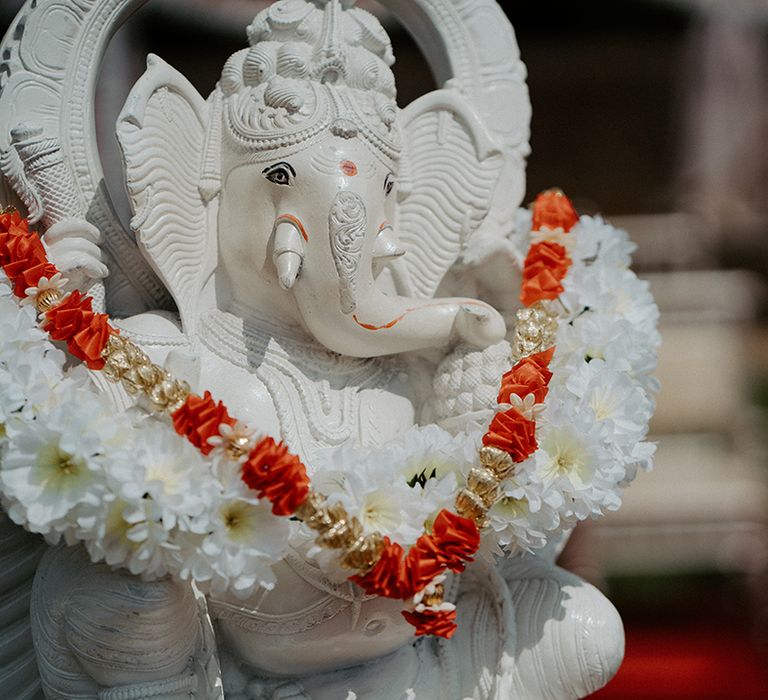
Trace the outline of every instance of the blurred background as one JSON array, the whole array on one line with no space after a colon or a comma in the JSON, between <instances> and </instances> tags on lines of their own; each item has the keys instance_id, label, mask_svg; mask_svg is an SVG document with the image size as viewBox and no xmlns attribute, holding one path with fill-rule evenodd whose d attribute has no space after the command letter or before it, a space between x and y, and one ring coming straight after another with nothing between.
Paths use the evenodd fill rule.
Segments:
<instances>
[{"instance_id":1,"label":"blurred background","mask_svg":"<svg viewBox=\"0 0 768 700\"><path fill-rule=\"evenodd\" d=\"M528 200L544 188L561 186L583 214L600 212L628 231L637 243L636 269L651 284L662 311L663 346L659 374L663 387L651 432L659 447L655 471L638 477L619 512L577 528L560 562L605 591L621 612L627 632L626 661L615 680L596 699L763 699L768 697L768 467L764 441L768 415L768 0L515 0L502 3L515 28L528 71L533 113ZM110 45L99 84L97 115L108 186L122 216L129 216L113 125L129 89L143 71L146 53L155 52L188 76L204 96L213 88L226 57L246 44L244 28L268 1L256 0L153 0L123 27ZM401 106L435 86L418 48L377 2L360 0L359 4L379 15L393 38ZM0 0L0 32L4 33L22 0Z\"/></svg>"}]
</instances>

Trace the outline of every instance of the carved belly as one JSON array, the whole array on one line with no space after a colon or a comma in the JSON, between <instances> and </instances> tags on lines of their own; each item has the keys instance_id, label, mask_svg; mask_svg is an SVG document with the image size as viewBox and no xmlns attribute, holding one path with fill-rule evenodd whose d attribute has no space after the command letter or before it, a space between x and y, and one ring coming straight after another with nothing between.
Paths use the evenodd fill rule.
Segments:
<instances>
[{"instance_id":1,"label":"carved belly","mask_svg":"<svg viewBox=\"0 0 768 700\"><path fill-rule=\"evenodd\" d=\"M277 676L293 676L317 673L366 662L392 652L413 639L413 631L400 614L402 602L363 595L362 591L349 582L334 585L317 569L296 555L291 555L275 568L279 584L271 591L258 593L246 602L229 597L212 598L209 606L216 625L217 635L229 653L261 674Z\"/></svg>"}]
</instances>

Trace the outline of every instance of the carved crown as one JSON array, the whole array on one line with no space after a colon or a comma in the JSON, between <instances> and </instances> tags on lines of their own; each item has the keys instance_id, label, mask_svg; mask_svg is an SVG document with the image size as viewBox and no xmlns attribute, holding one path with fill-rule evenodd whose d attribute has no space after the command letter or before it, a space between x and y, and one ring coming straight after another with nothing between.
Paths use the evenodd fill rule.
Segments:
<instances>
[{"instance_id":1,"label":"carved crown","mask_svg":"<svg viewBox=\"0 0 768 700\"><path fill-rule=\"evenodd\" d=\"M259 153L303 144L326 128L345 138L360 135L390 159L397 160L400 150L400 139L396 128L397 110L395 80L390 67L394 62L391 43L384 29L375 17L347 0L280 0L260 13L248 28L249 48L236 53L227 61L213 98L214 111L208 145L213 148L223 141L225 165L229 155L258 157ZM223 125L223 133L214 133Z\"/></svg>"}]
</instances>

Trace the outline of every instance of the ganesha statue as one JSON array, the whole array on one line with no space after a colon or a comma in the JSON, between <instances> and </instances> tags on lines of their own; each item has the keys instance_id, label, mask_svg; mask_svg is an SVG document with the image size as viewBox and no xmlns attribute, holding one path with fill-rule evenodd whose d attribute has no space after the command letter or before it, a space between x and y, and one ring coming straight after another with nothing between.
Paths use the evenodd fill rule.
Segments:
<instances>
[{"instance_id":1,"label":"ganesha statue","mask_svg":"<svg viewBox=\"0 0 768 700\"><path fill-rule=\"evenodd\" d=\"M49 258L70 282L112 317L115 337L141 348L141 361L200 395L207 391L225 405L219 442L282 441L316 484L342 504L362 527L385 529L392 512L391 536L432 527L436 503L452 503L463 472L443 478L440 462L452 448L471 466L493 413L518 399L499 397L499 379L520 357L521 323L534 324L544 306L520 314L524 250L516 252L513 240L532 225L518 209L524 192L530 105L513 30L495 0L388 0L382 3L414 34L442 86L402 109L397 106L391 42L377 19L350 0L278 0L259 13L247 30L248 46L229 58L211 95L205 100L182 74L155 55L128 97L116 125L133 213L129 233L121 228L104 186L90 111L100 59L110 35L140 0L29 0L3 42L0 119L4 195L38 224ZM109 518L92 538L78 534L99 518L80 515L62 543L44 552L5 517L2 525L20 561L36 563L29 614L15 625L32 631L17 638L3 629L0 644L7 658L38 660L2 671L18 697L118 699L397 698L571 698L587 696L610 680L623 656L623 631L617 612L599 591L553 564L568 528L568 517L528 529L529 541L499 540L436 579L408 605L420 611L439 587L438 609L455 611L456 633L416 637L398 601L355 584L306 529L306 505L279 526L280 551L251 554L269 560L268 573L206 574L200 554L164 571L150 568L155 556L182 557L184 545L166 539L152 555L135 531L145 516L121 516L121 537L109 542ZM184 465L170 477L155 464L138 493L126 475L118 499L151 499L158 482L190 511L173 517L190 523L208 504L208 483L188 466L196 457L183 455ZM140 422L150 407L89 359L89 385L109 409ZM223 516L229 535L272 532L255 493ZM407 477L366 475L411 456L390 446L416 442L428 453L434 439L441 457L420 462ZM515 517L583 503L576 497L527 497ZM35 567L25 566L11 580L0 571L0 592L12 591L22 607ZM206 542L198 551L222 558L236 550L213 549L213 519L186 534ZM422 511L397 499L420 484L433 500ZM3 503L11 520L22 521L14 484L8 477ZM6 467L20 464L10 416ZM612 356L591 353L583 384ZM556 470L585 461L560 447ZM553 233L561 241L571 226L606 226L575 219ZM122 473L144 469L141 445ZM574 520L595 514L595 504L571 511ZM523 396L515 416L538 412ZM630 457L641 464L650 454L640 446ZM631 478L627 468L611 477L619 485ZM498 543L512 554L496 561ZM154 523L172 527L167 512ZM634 387L635 404L649 401ZM62 473L77 469L70 455ZM611 407L594 412L602 422Z\"/></svg>"}]
</instances>

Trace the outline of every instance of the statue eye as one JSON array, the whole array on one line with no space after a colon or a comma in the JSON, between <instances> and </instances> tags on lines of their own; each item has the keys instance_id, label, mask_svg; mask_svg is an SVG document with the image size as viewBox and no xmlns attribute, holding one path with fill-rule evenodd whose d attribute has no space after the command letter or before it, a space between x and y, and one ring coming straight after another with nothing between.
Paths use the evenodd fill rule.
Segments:
<instances>
[{"instance_id":1,"label":"statue eye","mask_svg":"<svg viewBox=\"0 0 768 700\"><path fill-rule=\"evenodd\" d=\"M280 185L291 185L296 173L293 167L288 162L280 162L269 166L262 171L265 178L274 183Z\"/></svg>"},{"instance_id":2,"label":"statue eye","mask_svg":"<svg viewBox=\"0 0 768 700\"><path fill-rule=\"evenodd\" d=\"M385 195L388 196L391 192L394 186L395 182L394 176L391 172L385 177L384 187Z\"/></svg>"}]
</instances>

